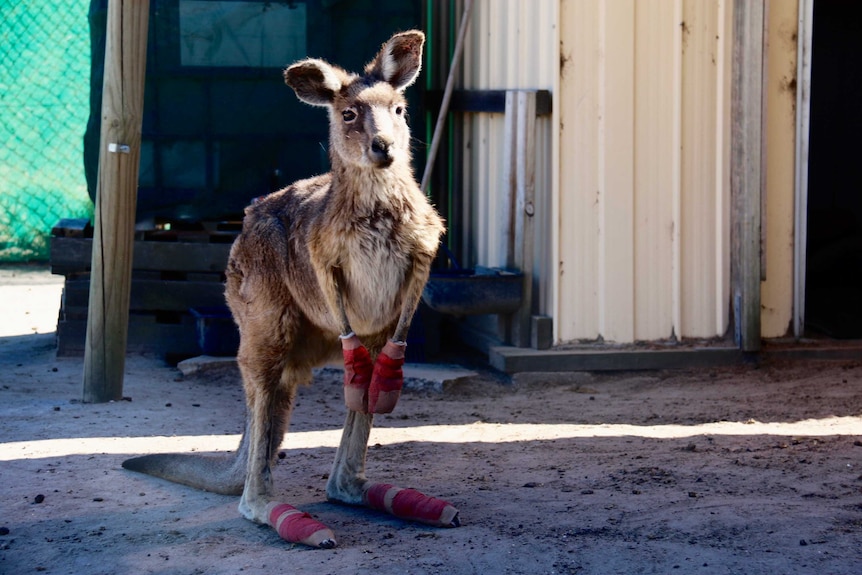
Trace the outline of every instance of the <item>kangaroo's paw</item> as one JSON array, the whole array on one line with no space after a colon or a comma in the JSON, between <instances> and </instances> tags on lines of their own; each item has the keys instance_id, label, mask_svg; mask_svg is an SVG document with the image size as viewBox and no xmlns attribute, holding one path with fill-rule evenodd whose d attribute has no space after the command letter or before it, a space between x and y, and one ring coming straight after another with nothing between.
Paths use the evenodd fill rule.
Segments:
<instances>
[{"instance_id":1,"label":"kangaroo's paw","mask_svg":"<svg viewBox=\"0 0 862 575\"><path fill-rule=\"evenodd\" d=\"M334 548L337 544L334 534L328 527L313 518L307 513L301 511L292 506L282 503L270 503L268 511L268 522L284 540L293 543L298 543L318 548L327 549Z\"/></svg>"},{"instance_id":2,"label":"kangaroo's paw","mask_svg":"<svg viewBox=\"0 0 862 575\"><path fill-rule=\"evenodd\" d=\"M390 484L374 483L366 490L363 497L365 505L373 509L383 511L400 518L439 527L460 527L459 511L447 501L427 496L413 489L403 489Z\"/></svg>"},{"instance_id":3,"label":"kangaroo's paw","mask_svg":"<svg viewBox=\"0 0 862 575\"><path fill-rule=\"evenodd\" d=\"M348 409L362 413L368 413L369 386L372 379L372 373L373 367L369 353L363 345L352 349L343 349L344 367L344 395L345 403Z\"/></svg>"},{"instance_id":4,"label":"kangaroo's paw","mask_svg":"<svg viewBox=\"0 0 862 575\"><path fill-rule=\"evenodd\" d=\"M376 358L368 394L368 413L384 414L392 412L399 399L404 380L402 368L404 363L403 352L403 347L389 341Z\"/></svg>"}]
</instances>

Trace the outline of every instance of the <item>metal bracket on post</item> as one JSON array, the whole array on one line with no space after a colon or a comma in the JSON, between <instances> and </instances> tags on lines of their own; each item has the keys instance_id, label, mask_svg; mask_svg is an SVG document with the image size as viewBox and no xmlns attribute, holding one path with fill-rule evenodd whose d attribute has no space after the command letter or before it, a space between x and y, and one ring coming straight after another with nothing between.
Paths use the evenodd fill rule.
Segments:
<instances>
[{"instance_id":1,"label":"metal bracket on post","mask_svg":"<svg viewBox=\"0 0 862 575\"><path fill-rule=\"evenodd\" d=\"M131 150L129 145L114 143L108 143L108 152L113 153L120 153L129 154Z\"/></svg>"}]
</instances>

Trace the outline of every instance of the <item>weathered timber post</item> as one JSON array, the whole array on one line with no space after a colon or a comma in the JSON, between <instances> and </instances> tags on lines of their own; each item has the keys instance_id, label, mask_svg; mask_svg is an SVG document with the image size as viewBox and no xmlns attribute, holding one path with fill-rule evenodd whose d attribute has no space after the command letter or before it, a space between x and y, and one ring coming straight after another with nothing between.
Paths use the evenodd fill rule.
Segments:
<instances>
[{"instance_id":1,"label":"weathered timber post","mask_svg":"<svg viewBox=\"0 0 862 575\"><path fill-rule=\"evenodd\" d=\"M87 329L85 348L83 398L85 402L105 402L122 398L128 323L135 219L139 166L149 8L149 0L109 0L102 103L99 162Z\"/></svg>"},{"instance_id":2,"label":"weathered timber post","mask_svg":"<svg viewBox=\"0 0 862 575\"><path fill-rule=\"evenodd\" d=\"M734 227L731 246L732 290L736 342L744 352L758 352L761 344L761 243L763 176L763 77L763 54L765 5L764 0L738 2L734 4L731 152L731 186Z\"/></svg>"}]
</instances>

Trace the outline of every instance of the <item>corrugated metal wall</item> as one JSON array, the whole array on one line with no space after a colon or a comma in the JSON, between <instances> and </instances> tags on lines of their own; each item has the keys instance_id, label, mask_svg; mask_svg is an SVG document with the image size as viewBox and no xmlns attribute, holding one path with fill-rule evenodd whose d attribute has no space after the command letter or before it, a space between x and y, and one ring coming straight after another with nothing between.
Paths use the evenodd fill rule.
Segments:
<instances>
[{"instance_id":1,"label":"corrugated metal wall","mask_svg":"<svg viewBox=\"0 0 862 575\"><path fill-rule=\"evenodd\" d=\"M769 0L767 18L767 83L765 87L767 100L766 119L766 211L765 215L766 237L766 269L761 291L762 303L762 337L772 338L792 335L794 248L794 194L796 113L798 0Z\"/></svg>"},{"instance_id":2,"label":"corrugated metal wall","mask_svg":"<svg viewBox=\"0 0 862 575\"><path fill-rule=\"evenodd\" d=\"M558 0L476 0L464 56L463 87L467 89L540 89L553 90L559 69L556 42ZM506 230L500 219L506 212L502 202L504 186L502 165L504 134L504 119L502 114L465 114L464 121L464 181L465 247L461 259L471 265L502 266L506 264ZM536 139L536 227L539 231L536 240L536 265L533 271L540 280L538 298L540 311L550 314L552 284L546 279L554 276L551 266L551 244L552 188L553 122L549 115L538 120Z\"/></svg>"},{"instance_id":3,"label":"corrugated metal wall","mask_svg":"<svg viewBox=\"0 0 862 575\"><path fill-rule=\"evenodd\" d=\"M558 341L601 338L606 341L625 342L680 337L704 338L724 335L728 325L729 255L729 147L731 2L720 0L656 0L648 2L629 0L561 0L561 58L564 63L557 102L560 106L559 273L556 335Z\"/></svg>"},{"instance_id":4,"label":"corrugated metal wall","mask_svg":"<svg viewBox=\"0 0 862 575\"><path fill-rule=\"evenodd\" d=\"M554 116L539 120L537 158L538 238L536 275L539 279L540 312L553 315L556 343L599 339L610 342L726 336L730 320L730 96L733 0L476 0L464 65L464 88L540 88L552 90ZM787 333L792 303L793 118L796 0L772 0L769 5L767 103L767 199L765 216L767 273L763 294L763 335L769 338ZM476 114L465 119L465 205L468 213L464 260L495 266L505 263L505 231L501 219L503 116Z\"/></svg>"}]
</instances>

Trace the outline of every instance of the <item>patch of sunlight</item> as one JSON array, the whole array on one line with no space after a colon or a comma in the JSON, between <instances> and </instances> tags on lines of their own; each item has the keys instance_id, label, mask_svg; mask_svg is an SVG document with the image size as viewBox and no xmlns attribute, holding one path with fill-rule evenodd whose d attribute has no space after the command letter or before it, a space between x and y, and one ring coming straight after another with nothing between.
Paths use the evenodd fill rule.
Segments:
<instances>
[{"instance_id":1,"label":"patch of sunlight","mask_svg":"<svg viewBox=\"0 0 862 575\"><path fill-rule=\"evenodd\" d=\"M637 437L657 439L677 439L698 436L822 436L862 434L862 417L830 417L792 422L716 422L694 425L657 425L647 426L624 424L579 425L575 424L502 424L477 422L472 424L421 426L405 428L390 428L380 427L373 429L370 444L389 445L410 442L453 443L502 443L602 437ZM198 435L200 436L116 437L72 438L0 443L0 461L97 454L140 454L170 452L214 452L235 450L240 439L240 435ZM341 429L321 431L289 432L282 447L289 449L335 448L339 445Z\"/></svg>"},{"instance_id":2,"label":"patch of sunlight","mask_svg":"<svg viewBox=\"0 0 862 575\"><path fill-rule=\"evenodd\" d=\"M0 285L0 315L3 319L0 323L0 337L28 335L39 333L50 333L56 331L63 287L63 278L59 275L59 279L40 284L26 285Z\"/></svg>"}]
</instances>

